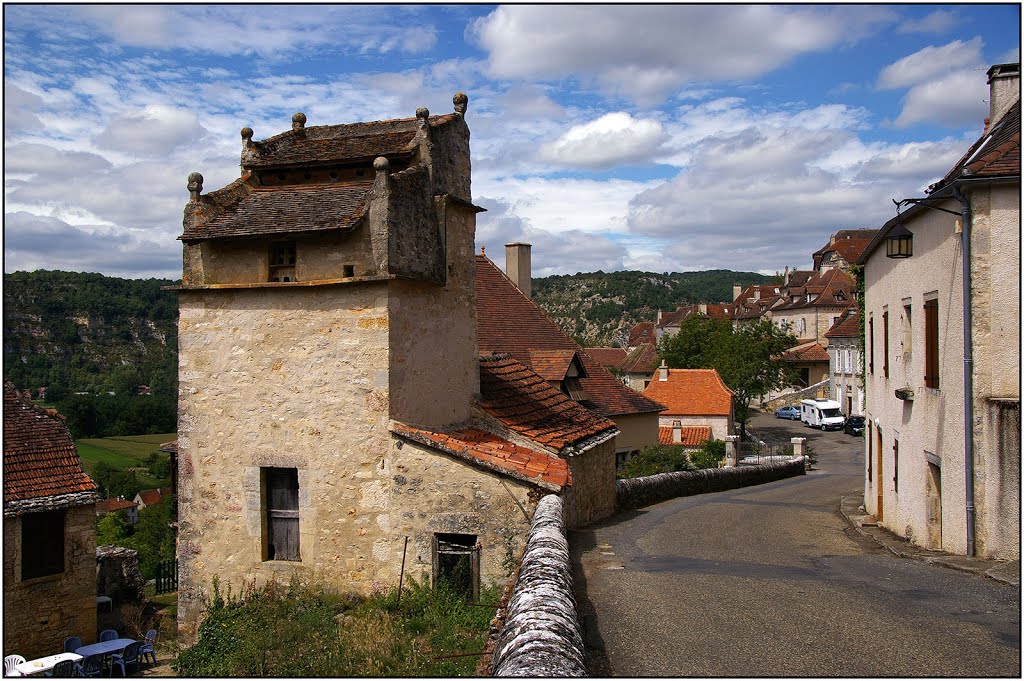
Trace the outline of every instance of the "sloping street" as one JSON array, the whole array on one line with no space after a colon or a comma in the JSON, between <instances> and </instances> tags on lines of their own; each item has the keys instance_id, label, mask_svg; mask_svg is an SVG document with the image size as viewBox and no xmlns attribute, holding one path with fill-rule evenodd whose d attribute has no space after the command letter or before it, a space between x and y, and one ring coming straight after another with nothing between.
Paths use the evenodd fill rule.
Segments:
<instances>
[{"instance_id":1,"label":"sloping street","mask_svg":"<svg viewBox=\"0 0 1024 681\"><path fill-rule=\"evenodd\" d=\"M818 454L817 468L808 475L744 489L680 498L616 516L608 521L569 534L575 563L577 597L584 625L591 675L605 676L1020 676L1020 587L920 561L896 557L859 533L839 514L840 497L862 494L862 437L808 430L800 424L757 414L750 425L761 437L784 441L795 435L806 436Z\"/></svg>"}]
</instances>

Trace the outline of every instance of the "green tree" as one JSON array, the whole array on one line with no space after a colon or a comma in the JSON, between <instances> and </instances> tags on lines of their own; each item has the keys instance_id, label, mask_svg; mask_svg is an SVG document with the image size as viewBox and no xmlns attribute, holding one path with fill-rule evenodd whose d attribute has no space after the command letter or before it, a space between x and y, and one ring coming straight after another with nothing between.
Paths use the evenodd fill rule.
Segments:
<instances>
[{"instance_id":1,"label":"green tree","mask_svg":"<svg viewBox=\"0 0 1024 681\"><path fill-rule=\"evenodd\" d=\"M175 555L174 533L171 525L175 500L173 496L167 495L157 504L140 510L132 535L124 540L120 545L136 550L139 554L140 570L147 580L155 577L157 564L162 561L173 559Z\"/></svg>"},{"instance_id":2,"label":"green tree","mask_svg":"<svg viewBox=\"0 0 1024 681\"><path fill-rule=\"evenodd\" d=\"M730 321L712 318L701 315L692 315L684 320L677 335L665 337L659 345L659 354L670 368L711 368L716 370L723 381L734 393L735 418L740 427L741 437L745 437L745 425L749 419L751 402L772 390L784 387L792 378L792 371L780 357L783 352L797 343L796 337L780 329L767 320L745 325L735 329Z\"/></svg>"},{"instance_id":3,"label":"green tree","mask_svg":"<svg viewBox=\"0 0 1024 681\"><path fill-rule=\"evenodd\" d=\"M106 514L97 520L97 536L96 540L97 546L112 545L116 545L121 546L126 538L130 536L131 532L131 527L121 512L112 512Z\"/></svg>"}]
</instances>

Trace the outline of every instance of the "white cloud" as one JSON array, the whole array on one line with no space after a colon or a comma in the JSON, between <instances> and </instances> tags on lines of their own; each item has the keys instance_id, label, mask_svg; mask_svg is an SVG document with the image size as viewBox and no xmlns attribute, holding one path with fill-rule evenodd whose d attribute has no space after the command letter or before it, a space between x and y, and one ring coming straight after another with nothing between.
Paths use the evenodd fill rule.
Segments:
<instances>
[{"instance_id":1,"label":"white cloud","mask_svg":"<svg viewBox=\"0 0 1024 681\"><path fill-rule=\"evenodd\" d=\"M933 122L948 126L961 126L976 123L979 134L983 126L983 120L989 109L987 102L989 90L981 71L965 69L946 74L933 80L914 87L905 96L901 112L894 124L898 127L904 127L923 122Z\"/></svg>"},{"instance_id":2,"label":"white cloud","mask_svg":"<svg viewBox=\"0 0 1024 681\"><path fill-rule=\"evenodd\" d=\"M27 91L13 84L7 83L4 89L4 136L8 137L15 132L25 129L41 129L43 124L36 113L42 108L43 100L40 96Z\"/></svg>"},{"instance_id":3,"label":"white cloud","mask_svg":"<svg viewBox=\"0 0 1024 681\"><path fill-rule=\"evenodd\" d=\"M896 29L900 33L931 33L940 34L948 31L962 22L958 12L946 10L936 10L919 19L906 20Z\"/></svg>"},{"instance_id":4,"label":"white cloud","mask_svg":"<svg viewBox=\"0 0 1024 681\"><path fill-rule=\"evenodd\" d=\"M140 111L125 112L111 118L106 128L94 138L95 143L101 147L140 156L151 155L163 155L180 146L196 144L207 132L199 122L195 112L177 109L165 105L155 104L146 107Z\"/></svg>"},{"instance_id":5,"label":"white cloud","mask_svg":"<svg viewBox=\"0 0 1024 681\"><path fill-rule=\"evenodd\" d=\"M885 67L879 75L878 88L885 89L909 88L942 76L950 71L982 64L981 52L982 42L981 37L976 37L966 42L957 40L942 46L928 46Z\"/></svg>"},{"instance_id":6,"label":"white cloud","mask_svg":"<svg viewBox=\"0 0 1024 681\"><path fill-rule=\"evenodd\" d=\"M489 72L500 78L539 78L547 80L576 76L584 83L596 83L603 91L641 103L652 103L689 83L757 77L791 61L796 56L860 38L866 30L892 20L892 13L883 8L861 7L806 8L787 6L743 5L719 6L586 6L516 5L500 7L474 23L466 33L489 53Z\"/></svg>"},{"instance_id":7,"label":"white cloud","mask_svg":"<svg viewBox=\"0 0 1024 681\"><path fill-rule=\"evenodd\" d=\"M543 146L540 153L542 159L566 166L589 168L609 168L617 165L646 164L656 162L655 156L659 147L667 140L667 135L659 122L652 119L637 119L625 112L611 112L593 121L572 127L556 140Z\"/></svg>"}]
</instances>

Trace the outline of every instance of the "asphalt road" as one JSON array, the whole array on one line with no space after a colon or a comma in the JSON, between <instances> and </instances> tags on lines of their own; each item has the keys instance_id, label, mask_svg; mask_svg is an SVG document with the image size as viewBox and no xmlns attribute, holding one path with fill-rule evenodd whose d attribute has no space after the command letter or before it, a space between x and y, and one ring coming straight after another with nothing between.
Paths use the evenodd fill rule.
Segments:
<instances>
[{"instance_id":1,"label":"asphalt road","mask_svg":"<svg viewBox=\"0 0 1024 681\"><path fill-rule=\"evenodd\" d=\"M839 513L839 498L862 490L862 439L835 432L813 431L799 424L758 414L750 425L762 438L787 441L794 435L807 437L818 454L817 468L806 476L731 491L680 498L619 515L603 523L568 533L576 568L577 599L583 622L592 676L1020 676L1020 589L943 567L893 556L856 532Z\"/></svg>"}]
</instances>

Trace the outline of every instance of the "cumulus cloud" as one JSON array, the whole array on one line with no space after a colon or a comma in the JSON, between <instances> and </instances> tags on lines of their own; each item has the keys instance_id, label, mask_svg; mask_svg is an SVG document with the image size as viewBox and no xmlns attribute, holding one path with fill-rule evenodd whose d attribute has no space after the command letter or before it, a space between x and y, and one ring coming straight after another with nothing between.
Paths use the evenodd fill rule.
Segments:
<instances>
[{"instance_id":1,"label":"cumulus cloud","mask_svg":"<svg viewBox=\"0 0 1024 681\"><path fill-rule=\"evenodd\" d=\"M638 102L655 102L690 82L752 78L780 67L799 55L857 39L871 28L893 20L892 12L878 7L835 7L827 9L756 5L708 6L587 6L516 5L500 7L471 26L467 34L488 52L489 72L500 78L526 78L557 79L570 76L599 86L606 92ZM739 49L722 50L723 45L743 46Z\"/></svg>"},{"instance_id":2,"label":"cumulus cloud","mask_svg":"<svg viewBox=\"0 0 1024 681\"><path fill-rule=\"evenodd\" d=\"M944 33L961 23L962 20L958 12L947 10L936 10L918 19L907 20L897 27L897 31L904 34L915 33L932 33L937 34Z\"/></svg>"},{"instance_id":3,"label":"cumulus cloud","mask_svg":"<svg viewBox=\"0 0 1024 681\"><path fill-rule=\"evenodd\" d=\"M13 84L6 84L4 90L4 133L6 137L24 129L39 129L44 126L37 114L43 106L42 98Z\"/></svg>"},{"instance_id":4,"label":"cumulus cloud","mask_svg":"<svg viewBox=\"0 0 1024 681\"><path fill-rule=\"evenodd\" d=\"M924 83L950 71L982 63L981 53L982 41L980 37L976 37L966 42L957 40L942 46L928 46L883 68L878 78L878 87L882 89L907 88Z\"/></svg>"},{"instance_id":5,"label":"cumulus cloud","mask_svg":"<svg viewBox=\"0 0 1024 681\"><path fill-rule=\"evenodd\" d=\"M93 139L98 146L135 155L163 155L180 146L195 144L207 132L199 122L195 112L177 109L165 105L156 104L145 107L142 111L127 112L111 118L106 128Z\"/></svg>"},{"instance_id":6,"label":"cumulus cloud","mask_svg":"<svg viewBox=\"0 0 1024 681\"><path fill-rule=\"evenodd\" d=\"M142 238L127 230L112 231L72 225L56 218L24 212L5 213L5 271L52 269L101 272L112 276L180 278L181 258L180 250Z\"/></svg>"},{"instance_id":7,"label":"cumulus cloud","mask_svg":"<svg viewBox=\"0 0 1024 681\"><path fill-rule=\"evenodd\" d=\"M99 155L86 152L61 150L47 145L35 143L16 143L5 147L5 165L8 172L16 174L27 174L33 176L41 176L45 180L63 181L78 177L104 172L113 166L108 160Z\"/></svg>"},{"instance_id":8,"label":"cumulus cloud","mask_svg":"<svg viewBox=\"0 0 1024 681\"><path fill-rule=\"evenodd\" d=\"M952 127L976 123L980 132L984 118L990 109L987 103L989 91L984 78L975 70L964 69L950 73L929 82L918 85L911 89L904 98L902 110L894 123L898 127L904 127L923 122L931 122Z\"/></svg>"},{"instance_id":9,"label":"cumulus cloud","mask_svg":"<svg viewBox=\"0 0 1024 681\"><path fill-rule=\"evenodd\" d=\"M593 121L572 127L556 140L542 147L540 154L543 159L565 166L589 168L609 168L617 165L644 164L652 163L659 147L667 140L668 136L658 121L651 119L637 119L625 112L611 112Z\"/></svg>"}]
</instances>

